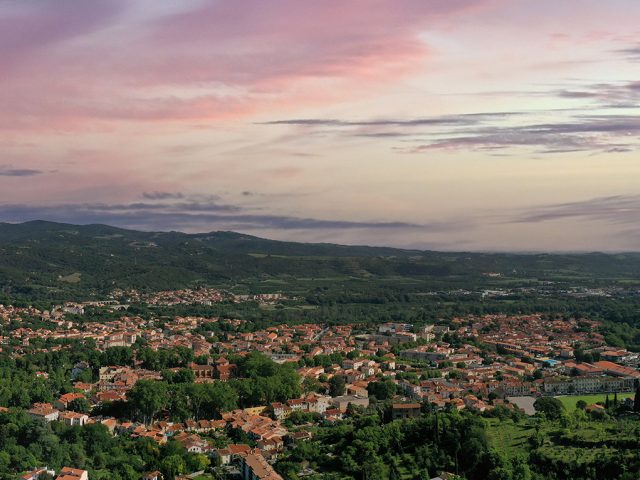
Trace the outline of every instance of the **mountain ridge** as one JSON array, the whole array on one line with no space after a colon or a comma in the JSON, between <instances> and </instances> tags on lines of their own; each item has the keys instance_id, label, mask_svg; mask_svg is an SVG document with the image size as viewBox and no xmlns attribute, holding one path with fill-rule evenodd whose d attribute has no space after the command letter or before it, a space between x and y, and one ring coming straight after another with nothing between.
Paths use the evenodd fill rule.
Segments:
<instances>
[{"instance_id":1,"label":"mountain ridge","mask_svg":"<svg viewBox=\"0 0 640 480\"><path fill-rule=\"evenodd\" d=\"M195 285L225 286L240 283L272 282L290 286L311 279L334 282L379 280L387 283L399 279L412 282L424 290L488 287L510 284L523 285L533 282L549 282L584 285L602 285L608 282L634 282L640 279L640 253L611 254L601 253L560 254L544 253L517 254L513 253L448 252L410 250L382 247L284 242L228 231L189 234L181 232L144 232L99 224L78 225L41 221L18 223L0 223L0 287L11 292L22 289L84 292L88 290L102 292L115 288L171 289Z\"/></svg>"}]
</instances>

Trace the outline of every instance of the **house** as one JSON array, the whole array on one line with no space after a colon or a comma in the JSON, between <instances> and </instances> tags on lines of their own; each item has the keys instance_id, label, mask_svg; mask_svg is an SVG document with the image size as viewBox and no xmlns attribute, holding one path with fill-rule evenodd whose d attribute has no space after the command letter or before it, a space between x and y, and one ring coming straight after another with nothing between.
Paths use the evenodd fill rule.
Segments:
<instances>
[{"instance_id":1,"label":"house","mask_svg":"<svg viewBox=\"0 0 640 480\"><path fill-rule=\"evenodd\" d=\"M118 401L125 401L125 394L114 391L102 391L96 393L93 398L93 401L96 403L113 402Z\"/></svg>"},{"instance_id":2,"label":"house","mask_svg":"<svg viewBox=\"0 0 640 480\"><path fill-rule=\"evenodd\" d=\"M350 384L351 385L347 385L346 389L348 395L353 395L361 397L368 397L368 390L365 388L361 386Z\"/></svg>"},{"instance_id":3,"label":"house","mask_svg":"<svg viewBox=\"0 0 640 480\"><path fill-rule=\"evenodd\" d=\"M217 378L222 381L227 381L235 374L237 367L235 364L230 364L227 362L226 364L222 364L216 363Z\"/></svg>"},{"instance_id":4,"label":"house","mask_svg":"<svg viewBox=\"0 0 640 480\"><path fill-rule=\"evenodd\" d=\"M142 480L163 480L163 477L160 471L153 471L143 475Z\"/></svg>"},{"instance_id":5,"label":"house","mask_svg":"<svg viewBox=\"0 0 640 480\"><path fill-rule=\"evenodd\" d=\"M331 404L338 408L341 412L345 412L347 409L349 404L361 406L365 407L365 408L369 406L369 399L355 396L350 396L346 395L337 397L331 399Z\"/></svg>"},{"instance_id":6,"label":"house","mask_svg":"<svg viewBox=\"0 0 640 480\"><path fill-rule=\"evenodd\" d=\"M114 434L115 430L116 427L118 423L116 419L114 418L108 418L100 421L101 424L105 426L112 435Z\"/></svg>"},{"instance_id":7,"label":"house","mask_svg":"<svg viewBox=\"0 0 640 480\"><path fill-rule=\"evenodd\" d=\"M400 419L404 419L417 417L421 415L421 405L418 403L410 403L406 404L392 404L392 416L393 420Z\"/></svg>"},{"instance_id":8,"label":"house","mask_svg":"<svg viewBox=\"0 0 640 480\"><path fill-rule=\"evenodd\" d=\"M430 480L452 480L456 478L460 478L455 475L455 474L444 472L443 472L437 477L435 477Z\"/></svg>"},{"instance_id":9,"label":"house","mask_svg":"<svg viewBox=\"0 0 640 480\"><path fill-rule=\"evenodd\" d=\"M63 467L58 476L55 480L89 480L88 471L69 467Z\"/></svg>"},{"instance_id":10,"label":"house","mask_svg":"<svg viewBox=\"0 0 640 480\"><path fill-rule=\"evenodd\" d=\"M32 418L44 420L46 423L57 420L59 416L60 411L56 409L50 404L35 404L28 412L29 416Z\"/></svg>"},{"instance_id":11,"label":"house","mask_svg":"<svg viewBox=\"0 0 640 480\"><path fill-rule=\"evenodd\" d=\"M309 431L300 431L287 434L284 439L285 443L289 446L294 445L302 441L309 440L312 438L312 433Z\"/></svg>"},{"instance_id":12,"label":"house","mask_svg":"<svg viewBox=\"0 0 640 480\"><path fill-rule=\"evenodd\" d=\"M74 400L84 399L86 398L83 394L79 393L69 393L62 395L59 399L54 402L55 407L60 410L66 410L69 406Z\"/></svg>"},{"instance_id":13,"label":"house","mask_svg":"<svg viewBox=\"0 0 640 480\"><path fill-rule=\"evenodd\" d=\"M214 377L215 367L211 365L199 365L192 362L189 367L193 372L196 380L209 379L213 379Z\"/></svg>"},{"instance_id":14,"label":"house","mask_svg":"<svg viewBox=\"0 0 640 480\"><path fill-rule=\"evenodd\" d=\"M244 444L230 444L226 448L218 449L213 450L213 458L220 458L220 464L223 465L229 464L230 462L236 458L241 454L251 453L251 446Z\"/></svg>"},{"instance_id":15,"label":"house","mask_svg":"<svg viewBox=\"0 0 640 480\"><path fill-rule=\"evenodd\" d=\"M82 382L75 382L73 386L74 386L74 389L82 391L84 393L89 393L93 388L93 384Z\"/></svg>"},{"instance_id":16,"label":"house","mask_svg":"<svg viewBox=\"0 0 640 480\"><path fill-rule=\"evenodd\" d=\"M203 453L209 450L208 443L199 436L200 435L183 432L173 436L173 438L181 444L188 452L193 453Z\"/></svg>"},{"instance_id":17,"label":"house","mask_svg":"<svg viewBox=\"0 0 640 480\"><path fill-rule=\"evenodd\" d=\"M265 459L259 450L254 450L249 453L241 454L240 457L240 468L243 480L284 480Z\"/></svg>"},{"instance_id":18,"label":"house","mask_svg":"<svg viewBox=\"0 0 640 480\"><path fill-rule=\"evenodd\" d=\"M22 480L40 480L41 475L48 474L52 476L56 473L52 470L50 470L46 467L41 467L24 474L19 478Z\"/></svg>"},{"instance_id":19,"label":"house","mask_svg":"<svg viewBox=\"0 0 640 480\"><path fill-rule=\"evenodd\" d=\"M72 426L84 426L88 421L89 417L85 414L69 411L59 413L58 420L63 422L67 425Z\"/></svg>"}]
</instances>

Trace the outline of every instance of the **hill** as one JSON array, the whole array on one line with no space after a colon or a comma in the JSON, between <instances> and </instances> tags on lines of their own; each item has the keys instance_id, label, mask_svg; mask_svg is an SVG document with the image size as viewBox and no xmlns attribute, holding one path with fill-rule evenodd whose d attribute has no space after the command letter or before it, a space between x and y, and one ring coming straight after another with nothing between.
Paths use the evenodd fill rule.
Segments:
<instances>
[{"instance_id":1,"label":"hill","mask_svg":"<svg viewBox=\"0 0 640 480\"><path fill-rule=\"evenodd\" d=\"M399 282L412 285L413 290L539 285L549 281L557 285L602 286L637 284L640 273L640 254L534 254L448 253L375 247L280 242L232 232L215 232L200 234L188 234L177 232L140 232L103 225L72 225L38 221L19 224L0 223L0 285L6 293L63 292L81 295L90 292L105 292L117 287L132 287L153 290L199 285L229 286L259 282L268 290L287 285L294 289L301 283L312 281L334 285L344 282L382 282L389 285Z\"/></svg>"}]
</instances>

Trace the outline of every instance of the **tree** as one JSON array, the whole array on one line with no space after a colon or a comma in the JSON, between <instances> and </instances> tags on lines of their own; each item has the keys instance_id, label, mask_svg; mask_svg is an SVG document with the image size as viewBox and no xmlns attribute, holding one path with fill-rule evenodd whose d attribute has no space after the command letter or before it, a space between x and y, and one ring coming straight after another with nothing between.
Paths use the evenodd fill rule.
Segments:
<instances>
[{"instance_id":1,"label":"tree","mask_svg":"<svg viewBox=\"0 0 640 480\"><path fill-rule=\"evenodd\" d=\"M334 375L329 381L329 394L333 397L344 395L346 388L346 378L342 375Z\"/></svg>"},{"instance_id":2,"label":"tree","mask_svg":"<svg viewBox=\"0 0 640 480\"><path fill-rule=\"evenodd\" d=\"M211 463L209 459L206 455L200 454L191 454L187 459L187 465L190 471L202 471L206 469Z\"/></svg>"},{"instance_id":3,"label":"tree","mask_svg":"<svg viewBox=\"0 0 640 480\"><path fill-rule=\"evenodd\" d=\"M347 353L347 358L352 360L355 359L359 358L360 354L359 350L353 350Z\"/></svg>"},{"instance_id":4,"label":"tree","mask_svg":"<svg viewBox=\"0 0 640 480\"><path fill-rule=\"evenodd\" d=\"M584 409L588 406L587 405L586 401L582 400L578 400L576 403L576 408L580 410L586 410Z\"/></svg>"},{"instance_id":5,"label":"tree","mask_svg":"<svg viewBox=\"0 0 640 480\"><path fill-rule=\"evenodd\" d=\"M638 386L635 393L634 402L634 408L633 406L634 412L640 412L640 386Z\"/></svg>"},{"instance_id":6,"label":"tree","mask_svg":"<svg viewBox=\"0 0 640 480\"><path fill-rule=\"evenodd\" d=\"M553 397L539 397L534 403L534 407L536 411L545 414L548 419L556 420L560 418L564 412L564 405L557 399Z\"/></svg>"},{"instance_id":7,"label":"tree","mask_svg":"<svg viewBox=\"0 0 640 480\"><path fill-rule=\"evenodd\" d=\"M168 393L167 384L164 382L145 380L139 380L129 392L127 396L129 403L134 411L142 415L143 422L146 424L152 421L155 415L164 408L168 403L169 398Z\"/></svg>"},{"instance_id":8,"label":"tree","mask_svg":"<svg viewBox=\"0 0 640 480\"><path fill-rule=\"evenodd\" d=\"M82 413L87 413L91 410L91 406L89 402L86 398L78 398L71 401L68 406L68 410L75 412Z\"/></svg>"},{"instance_id":9,"label":"tree","mask_svg":"<svg viewBox=\"0 0 640 480\"><path fill-rule=\"evenodd\" d=\"M103 365L133 365L133 352L131 348L127 347L111 347L106 349L102 356L101 361Z\"/></svg>"},{"instance_id":10,"label":"tree","mask_svg":"<svg viewBox=\"0 0 640 480\"><path fill-rule=\"evenodd\" d=\"M305 377L302 384L302 388L304 393L307 394L313 392L318 392L320 389L320 382L316 379L312 377Z\"/></svg>"},{"instance_id":11,"label":"tree","mask_svg":"<svg viewBox=\"0 0 640 480\"><path fill-rule=\"evenodd\" d=\"M379 382L372 382L368 384L367 389L369 394L377 399L382 401L390 399L395 395L397 390L397 386L390 380L386 379Z\"/></svg>"},{"instance_id":12,"label":"tree","mask_svg":"<svg viewBox=\"0 0 640 480\"><path fill-rule=\"evenodd\" d=\"M185 470L186 465L183 459L180 455L175 454L169 456L162 460L161 464L161 468L162 472L167 480L174 480L176 476L182 474Z\"/></svg>"}]
</instances>

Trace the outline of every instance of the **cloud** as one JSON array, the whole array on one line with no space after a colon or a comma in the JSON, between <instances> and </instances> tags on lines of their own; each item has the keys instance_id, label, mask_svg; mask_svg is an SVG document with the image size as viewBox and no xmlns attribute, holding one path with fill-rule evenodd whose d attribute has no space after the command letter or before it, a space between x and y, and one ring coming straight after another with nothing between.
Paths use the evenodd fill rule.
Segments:
<instances>
[{"instance_id":1,"label":"cloud","mask_svg":"<svg viewBox=\"0 0 640 480\"><path fill-rule=\"evenodd\" d=\"M572 121L561 123L546 123L521 126L489 127L456 132L444 138L405 149L408 153L420 153L432 150L472 150L485 151L504 150L520 147L530 147L537 153L545 154L590 151L595 153L632 151L638 148L637 138L640 133L640 118L636 116L606 115L584 115L574 117Z\"/></svg>"},{"instance_id":2,"label":"cloud","mask_svg":"<svg viewBox=\"0 0 640 480\"><path fill-rule=\"evenodd\" d=\"M601 197L581 201L555 204L527 209L521 212L508 222L523 223L537 223L555 220L562 220L576 218L591 220L603 221L610 223L636 225L640 224L640 195L617 195L613 196Z\"/></svg>"},{"instance_id":3,"label":"cloud","mask_svg":"<svg viewBox=\"0 0 640 480\"><path fill-rule=\"evenodd\" d=\"M18 2L4 2L0 14L0 71L6 73L25 61L41 55L61 43L90 34L109 24L123 12L127 2L119 0L93 0L89 2L82 0L62 0L50 1L22 0ZM0 73L0 78L4 75Z\"/></svg>"},{"instance_id":4,"label":"cloud","mask_svg":"<svg viewBox=\"0 0 640 480\"><path fill-rule=\"evenodd\" d=\"M597 98L599 93L591 91L572 90L564 89L558 91L557 94L560 97L574 99Z\"/></svg>"},{"instance_id":5,"label":"cloud","mask_svg":"<svg viewBox=\"0 0 640 480\"><path fill-rule=\"evenodd\" d=\"M639 45L627 48L618 50L615 53L621 54L627 58L633 60L640 60L640 45Z\"/></svg>"},{"instance_id":6,"label":"cloud","mask_svg":"<svg viewBox=\"0 0 640 480\"><path fill-rule=\"evenodd\" d=\"M4 176L5 177L28 177L40 175L46 173L45 171L36 169L23 168L1 167L0 165L0 177Z\"/></svg>"},{"instance_id":7,"label":"cloud","mask_svg":"<svg viewBox=\"0 0 640 480\"><path fill-rule=\"evenodd\" d=\"M505 155L511 154L510 149L527 148L542 154L553 154L584 151L599 153L622 153L635 150L638 146L637 138L640 133L640 117L629 115L609 115L583 114L584 110L569 109L566 113L573 113L565 122L533 123L529 117L539 117L542 113L533 111L480 113L419 118L354 120L322 119L296 119L269 121L264 125L287 125L310 129L331 128L342 135L346 136L385 139L402 138L404 145L396 147L397 151L408 153L421 153L434 150L468 150L500 152ZM591 98L590 94L571 92L566 94L572 97ZM640 85L630 84L624 88L640 92ZM504 123L517 118L521 125L513 126L513 122ZM425 137L431 140L425 143Z\"/></svg>"},{"instance_id":8,"label":"cloud","mask_svg":"<svg viewBox=\"0 0 640 480\"><path fill-rule=\"evenodd\" d=\"M144 192L142 195L143 198L149 200L160 200L179 199L184 199L184 194L180 192L160 192L154 191L156 192Z\"/></svg>"},{"instance_id":9,"label":"cloud","mask_svg":"<svg viewBox=\"0 0 640 480\"><path fill-rule=\"evenodd\" d=\"M613 83L600 83L585 86L579 89L563 89L556 91L556 95L562 98L575 99L586 99L595 100L597 105L602 107L619 108L624 108L630 106L637 108L640 101L640 82Z\"/></svg>"},{"instance_id":10,"label":"cloud","mask_svg":"<svg viewBox=\"0 0 640 480\"><path fill-rule=\"evenodd\" d=\"M486 120L495 119L503 119L507 117L518 115L522 115L522 112L489 112L485 113L476 113L456 115L447 115L431 117L402 119L380 119L358 120L320 119L306 118L308 119L291 119L267 121L260 124L264 125L288 125L308 127L412 127L435 126L466 126L479 124Z\"/></svg>"},{"instance_id":11,"label":"cloud","mask_svg":"<svg viewBox=\"0 0 640 480\"><path fill-rule=\"evenodd\" d=\"M0 108L4 112L0 126L3 130L84 130L119 121L154 122L212 121L247 116L276 108L281 111L303 105L313 105L353 98L356 86L359 94L389 84L422 67L430 49L419 36L424 29L450 15L485 6L491 0L404 0L401 9L394 0L330 0L319 2L308 0L240 0L232 2L148 2L141 0L69 0L47 1L25 0L0 12Z\"/></svg>"},{"instance_id":12,"label":"cloud","mask_svg":"<svg viewBox=\"0 0 640 480\"><path fill-rule=\"evenodd\" d=\"M101 223L124 227L148 230L168 230L209 231L214 229L247 231L262 230L403 230L444 231L460 227L455 224L443 222L426 225L407 222L357 221L326 219L270 214L257 214L233 205L213 205L186 203L161 204L157 203L107 204L86 204L37 205L24 205L10 204L0 205L0 221L19 222L38 219L78 224Z\"/></svg>"}]
</instances>

